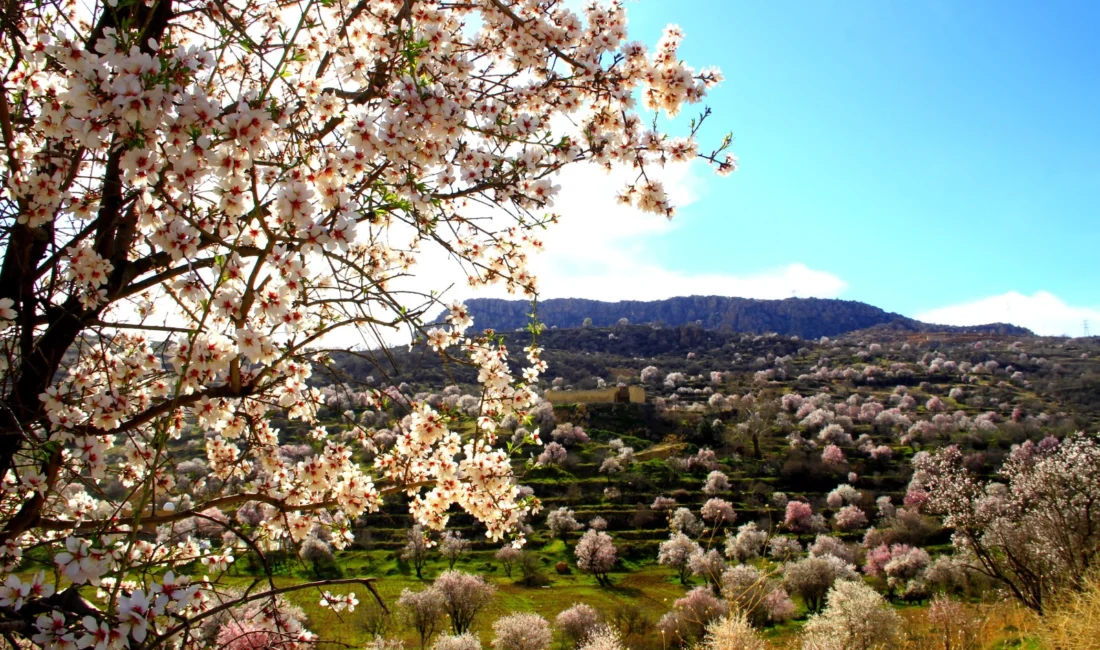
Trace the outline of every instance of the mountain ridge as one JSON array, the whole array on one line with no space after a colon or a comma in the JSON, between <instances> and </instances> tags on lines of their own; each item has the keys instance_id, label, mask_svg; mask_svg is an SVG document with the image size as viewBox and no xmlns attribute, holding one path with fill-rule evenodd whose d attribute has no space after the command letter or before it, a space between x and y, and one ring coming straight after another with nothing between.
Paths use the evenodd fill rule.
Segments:
<instances>
[{"instance_id":1,"label":"mountain ridge","mask_svg":"<svg viewBox=\"0 0 1100 650\"><path fill-rule=\"evenodd\" d=\"M858 301L817 298L789 298L778 300L693 295L650 301L602 301L578 298L557 298L538 301L537 306L538 320L547 327L570 328L582 327L586 318L591 318L593 327L613 326L623 317L633 324L685 325L695 323L707 329L761 334L767 332L809 338L838 335L874 327L881 327L918 333L942 332L1028 336L1033 334L1030 330L1012 324L996 323L974 326L956 326L929 324ZM475 297L464 302L473 317L476 330L492 329L503 332L524 328L530 321L531 305L530 301Z\"/></svg>"}]
</instances>

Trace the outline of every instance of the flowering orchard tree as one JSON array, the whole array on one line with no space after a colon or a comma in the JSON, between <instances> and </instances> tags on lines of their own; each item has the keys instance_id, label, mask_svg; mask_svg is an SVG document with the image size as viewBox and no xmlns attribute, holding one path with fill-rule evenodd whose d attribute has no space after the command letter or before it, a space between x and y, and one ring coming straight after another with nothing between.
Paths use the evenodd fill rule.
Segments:
<instances>
[{"instance_id":1,"label":"flowering orchard tree","mask_svg":"<svg viewBox=\"0 0 1100 650\"><path fill-rule=\"evenodd\" d=\"M468 553L472 545L470 540L463 538L461 532L451 531L446 531L438 544L441 555L448 561L449 569L453 569L455 564L460 557Z\"/></svg>"},{"instance_id":2,"label":"flowering orchard tree","mask_svg":"<svg viewBox=\"0 0 1100 650\"><path fill-rule=\"evenodd\" d=\"M829 444L824 449L821 456L823 463L827 466L833 468L837 468L841 467L845 464L846 460L845 454L841 448L833 444Z\"/></svg>"},{"instance_id":3,"label":"flowering orchard tree","mask_svg":"<svg viewBox=\"0 0 1100 650\"><path fill-rule=\"evenodd\" d=\"M692 574L702 578L712 585L717 586L728 566L719 550L712 548L705 551L701 548L691 554L688 560L688 566Z\"/></svg>"},{"instance_id":4,"label":"flowering orchard tree","mask_svg":"<svg viewBox=\"0 0 1100 650\"><path fill-rule=\"evenodd\" d=\"M494 554L494 558L501 563L507 577L511 578L513 568L520 559L522 551L510 544L506 544Z\"/></svg>"},{"instance_id":5,"label":"flowering orchard tree","mask_svg":"<svg viewBox=\"0 0 1100 650\"><path fill-rule=\"evenodd\" d=\"M215 519L254 555L298 544L317 526L328 529L335 549L349 541L351 523L392 493L406 496L412 516L429 529L443 529L453 505L475 516L494 539L507 535L537 505L519 494L506 450L497 444L497 424L509 415L522 419L537 402L532 386L544 368L538 347L528 347L522 376L513 376L507 349L489 339L467 336L469 313L455 303L444 326L428 329L421 316L438 304L437 293L410 280L424 256L447 256L478 286L494 283L531 297L538 289L527 256L541 245L531 233L550 221L557 171L582 162L634 168L638 176L618 194L622 202L670 217L674 210L653 171L665 163L702 156L724 174L735 169L728 138L704 155L695 140L702 118L677 138L661 133L640 111L677 113L721 79L717 70L694 71L677 57L681 31L670 27L654 51L626 39L626 11L618 4L573 13L556 0L479 0L457 3L409 0L307 0L294 4L249 0L64 3L15 1L4 12L0 98L2 263L0 267L0 547L8 590L22 595L0 611L2 629L44 645L109 639L114 646L194 645L192 630L224 607L221 577L239 550L174 533L174 524L193 518ZM310 382L340 330L377 339L385 328L401 328L477 368L482 386L474 432L461 434L431 405L407 402L410 417L379 444L375 430L350 417L338 428L318 423L323 396ZM311 429L314 451L294 462L279 454L281 435L269 416L275 413ZM204 454L212 477L185 491L177 484L171 459L181 447ZM20 558L31 549L57 566L63 580L19 577ZM202 514L246 506L262 511L253 525ZM376 412L393 397L367 387L356 394L359 407ZM254 590L237 600L257 601L316 584ZM350 608L354 596L324 594L325 605ZM167 572L197 565L209 581ZM353 461L358 446L376 455L370 467ZM87 584L103 588L98 603L82 597ZM292 641L306 643L313 635L302 629Z\"/></svg>"},{"instance_id":6,"label":"flowering orchard tree","mask_svg":"<svg viewBox=\"0 0 1100 650\"><path fill-rule=\"evenodd\" d=\"M1052 592L1060 588L1078 589L1100 555L1100 481L1095 468L1100 467L1100 441L1097 436L1078 433L1056 444L1037 445L1030 442L1015 447L999 471L999 480L983 481L965 468L963 453L953 445L933 454L921 453L914 457L914 475L908 491L923 510L944 516L944 524L954 530L953 543L968 566L1003 584L1021 603L1041 613Z\"/></svg>"},{"instance_id":7,"label":"flowering orchard tree","mask_svg":"<svg viewBox=\"0 0 1100 650\"><path fill-rule=\"evenodd\" d=\"M564 462L568 455L566 448L557 442L551 442L545 446L543 450L536 459L536 464L544 466L558 465Z\"/></svg>"},{"instance_id":8,"label":"flowering orchard tree","mask_svg":"<svg viewBox=\"0 0 1100 650\"><path fill-rule=\"evenodd\" d=\"M830 508L838 509L845 505L854 504L858 504L862 499L862 494L856 489L848 484L841 484L828 493L826 500Z\"/></svg>"},{"instance_id":9,"label":"flowering orchard tree","mask_svg":"<svg viewBox=\"0 0 1100 650\"><path fill-rule=\"evenodd\" d=\"M482 646L479 637L469 632L458 635L445 635L438 637L431 647L432 650L482 650ZM395 650L401 650L405 647L399 640L395 640L396 644ZM374 650L383 650L375 647Z\"/></svg>"},{"instance_id":10,"label":"flowering orchard tree","mask_svg":"<svg viewBox=\"0 0 1100 650\"><path fill-rule=\"evenodd\" d=\"M734 647L740 650L765 650L768 646L744 614L739 612L733 612L729 615L709 623L706 629L706 635L698 647L702 650L727 650Z\"/></svg>"},{"instance_id":11,"label":"flowering orchard tree","mask_svg":"<svg viewBox=\"0 0 1100 650\"><path fill-rule=\"evenodd\" d=\"M657 623L657 631L661 634L663 643L673 643L684 645L702 638L708 625L713 621L730 611L728 604L716 597L710 586L691 589L684 597L674 601L672 610L666 613Z\"/></svg>"},{"instance_id":12,"label":"flowering orchard tree","mask_svg":"<svg viewBox=\"0 0 1100 650\"><path fill-rule=\"evenodd\" d=\"M803 550L800 542L795 538L782 535L778 535L770 538L768 542L768 556L774 560L779 561L788 561L800 554Z\"/></svg>"},{"instance_id":13,"label":"flowering orchard tree","mask_svg":"<svg viewBox=\"0 0 1100 650\"><path fill-rule=\"evenodd\" d=\"M715 528L723 524L732 524L736 519L736 514L735 510L730 502L719 498L709 498L700 509L702 520L712 523Z\"/></svg>"},{"instance_id":14,"label":"flowering orchard tree","mask_svg":"<svg viewBox=\"0 0 1100 650\"><path fill-rule=\"evenodd\" d=\"M861 508L855 505L848 505L839 509L835 516L835 521L836 525L840 530L849 531L864 527L868 524L868 518Z\"/></svg>"},{"instance_id":15,"label":"flowering orchard tree","mask_svg":"<svg viewBox=\"0 0 1100 650\"><path fill-rule=\"evenodd\" d=\"M697 536L701 534L705 527L704 523L692 513L690 509L681 507L676 509L671 515L669 519L669 527L672 532L683 532L692 536Z\"/></svg>"},{"instance_id":16,"label":"flowering orchard tree","mask_svg":"<svg viewBox=\"0 0 1100 650\"><path fill-rule=\"evenodd\" d=\"M681 584L687 584L687 577L690 573L689 560L694 553L701 552L700 545L682 532L675 532L670 535L669 539L660 543L658 550L658 564L669 566L677 571Z\"/></svg>"},{"instance_id":17,"label":"flowering orchard tree","mask_svg":"<svg viewBox=\"0 0 1100 650\"><path fill-rule=\"evenodd\" d=\"M576 647L585 641L589 635L597 629L600 625L602 618L598 611L591 606L583 603L575 603L574 605L558 614L554 622L563 635L566 647Z\"/></svg>"},{"instance_id":18,"label":"flowering orchard tree","mask_svg":"<svg viewBox=\"0 0 1100 650\"><path fill-rule=\"evenodd\" d=\"M609 534L601 531L589 530L582 537L575 549L578 568L593 575L601 586L610 586L609 574L617 562L617 550Z\"/></svg>"},{"instance_id":19,"label":"flowering orchard tree","mask_svg":"<svg viewBox=\"0 0 1100 650\"><path fill-rule=\"evenodd\" d=\"M548 621L537 614L516 612L497 620L493 625L494 636L492 646L494 650L547 650L552 642L552 633Z\"/></svg>"},{"instance_id":20,"label":"flowering orchard tree","mask_svg":"<svg viewBox=\"0 0 1100 650\"><path fill-rule=\"evenodd\" d=\"M422 571L428 560L430 544L421 525L417 524L405 532L407 543L402 549L400 558L412 564L418 579L422 578Z\"/></svg>"},{"instance_id":21,"label":"flowering orchard tree","mask_svg":"<svg viewBox=\"0 0 1100 650\"><path fill-rule=\"evenodd\" d=\"M567 545L569 534L584 527L584 525L576 520L574 511L563 506L551 512L547 518L547 525L552 536L559 538Z\"/></svg>"},{"instance_id":22,"label":"flowering orchard tree","mask_svg":"<svg viewBox=\"0 0 1100 650\"><path fill-rule=\"evenodd\" d=\"M733 610L744 613L753 624L761 627L770 621L777 622L790 618L794 614L795 607L786 591L782 588L777 580L771 579L769 575L754 566L747 564L742 564L725 571L721 578L721 592Z\"/></svg>"},{"instance_id":23,"label":"flowering orchard tree","mask_svg":"<svg viewBox=\"0 0 1100 650\"><path fill-rule=\"evenodd\" d=\"M828 591L827 606L823 612L811 616L804 628L803 650L830 650L853 649L867 650L898 647L902 623L902 619L874 589L864 583L852 580L840 580Z\"/></svg>"},{"instance_id":24,"label":"flowering orchard tree","mask_svg":"<svg viewBox=\"0 0 1100 650\"><path fill-rule=\"evenodd\" d=\"M600 625L588 635L580 646L580 650L624 650L620 632L615 628L609 625Z\"/></svg>"},{"instance_id":25,"label":"flowering orchard tree","mask_svg":"<svg viewBox=\"0 0 1100 650\"><path fill-rule=\"evenodd\" d=\"M808 552L811 557L820 557L832 555L848 563L855 563L857 554L853 546L834 536L823 534L819 534L808 548Z\"/></svg>"},{"instance_id":26,"label":"flowering orchard tree","mask_svg":"<svg viewBox=\"0 0 1100 650\"><path fill-rule=\"evenodd\" d=\"M445 603L444 598L440 591L431 587L418 592L414 592L408 589L404 589L397 601L399 611L402 615L407 626L416 632L419 636L421 650L425 649L427 642L443 627L445 615Z\"/></svg>"},{"instance_id":27,"label":"flowering orchard tree","mask_svg":"<svg viewBox=\"0 0 1100 650\"><path fill-rule=\"evenodd\" d=\"M477 615L491 602L496 590L495 586L485 581L482 576L451 570L442 574L434 583L431 588L442 596L444 610L450 619L453 633L458 636L468 631Z\"/></svg>"},{"instance_id":28,"label":"flowering orchard tree","mask_svg":"<svg viewBox=\"0 0 1100 650\"><path fill-rule=\"evenodd\" d=\"M806 532L812 530L812 522L813 512L812 507L809 503L802 501L789 501L786 506L785 512L784 525L789 529L796 532Z\"/></svg>"},{"instance_id":29,"label":"flowering orchard tree","mask_svg":"<svg viewBox=\"0 0 1100 650\"><path fill-rule=\"evenodd\" d=\"M708 474L703 489L704 493L708 495L713 495L728 491L730 490L730 484L727 475L720 471L714 470Z\"/></svg>"},{"instance_id":30,"label":"flowering orchard tree","mask_svg":"<svg viewBox=\"0 0 1100 650\"><path fill-rule=\"evenodd\" d=\"M727 532L725 547L726 556L739 562L744 562L760 556L767 544L769 535L768 531L759 529L755 522L749 522L737 528L737 533Z\"/></svg>"},{"instance_id":31,"label":"flowering orchard tree","mask_svg":"<svg viewBox=\"0 0 1100 650\"><path fill-rule=\"evenodd\" d=\"M833 555L815 557L811 556L794 562L787 562L783 567L784 583L791 592L802 598L810 612L819 612L825 601L826 595L836 581L843 579L858 579L854 566Z\"/></svg>"}]
</instances>

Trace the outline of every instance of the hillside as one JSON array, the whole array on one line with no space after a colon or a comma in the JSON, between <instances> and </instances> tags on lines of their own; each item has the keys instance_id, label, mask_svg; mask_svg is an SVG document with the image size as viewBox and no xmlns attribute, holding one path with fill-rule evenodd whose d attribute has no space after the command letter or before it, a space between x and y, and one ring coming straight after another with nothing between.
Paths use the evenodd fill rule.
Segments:
<instances>
[{"instance_id":1,"label":"hillside","mask_svg":"<svg viewBox=\"0 0 1100 650\"><path fill-rule=\"evenodd\" d=\"M661 544L669 540L674 518L696 523L715 497L735 510L736 520L695 533L703 545L730 556L729 539L758 530L798 549L796 561L816 546L829 545L864 573L874 549L890 544L912 545L939 559L952 556L951 533L939 520L907 505L912 460L917 453L957 444L966 468L982 479L992 478L1017 445L1052 441L1100 427L1100 340L925 331L882 325L825 340L773 334L757 335L686 326L627 325L548 330L538 337L550 367L541 388L578 389L621 383L645 385L647 404L563 404L539 409L528 426L539 430L547 447L518 443L515 470L522 485L540 500L544 510L531 518L523 567L513 574L495 556L500 544L484 539L484 528L467 515L453 511L449 525L474 544L455 567L480 574L500 588L493 616L519 609L552 617L576 601L599 604L634 649L662 649L656 633L673 602L707 579L691 575L681 585L675 570L657 562ZM423 345L369 354L335 354L326 369L394 395L389 414L361 409L356 395L318 382L330 405L319 415L334 424L347 409L363 423L397 428L408 414L405 399L432 404L464 431L479 411L472 368L446 363ZM402 554L411 520L401 499L388 498L380 512L365 515L352 526L354 541L329 569L335 575L378 575L391 598L405 587L417 589L449 567L435 550L421 582ZM550 521L554 512L611 535L619 556L610 587L602 587L577 566L574 552L584 530L554 534ZM867 579L914 616L933 590L944 589L978 607L1003 607L1003 596L987 578L967 574L964 586L935 586L932 574L895 592L882 577ZM776 647L789 647L811 609L793 589L795 620L767 624ZM782 557L760 546L728 565L762 568L775 584L787 569ZM334 643L362 644L366 638L362 629L334 622L323 637ZM803 529L786 522L788 501L804 504L817 518ZM503 335L513 359L532 336L526 331ZM235 569L242 580L259 572L247 554ZM307 444L306 433L280 421L286 439ZM305 578L315 570L288 561L282 571ZM490 615L474 631L489 640ZM513 419L501 432L506 436L520 424ZM359 450L361 461L368 464L374 455ZM855 511L858 526L844 519Z\"/></svg>"},{"instance_id":2,"label":"hillside","mask_svg":"<svg viewBox=\"0 0 1100 650\"><path fill-rule=\"evenodd\" d=\"M466 541L453 562L442 555L438 533L419 567L408 552L413 522L404 496L386 495L378 508L347 523L342 550L325 527L314 527L300 543L288 541L261 553L235 542L242 534L258 540L269 512L253 502L239 507L230 520L241 525L224 535L185 521L178 530L221 548L232 546L235 560L222 578L226 586L244 590L258 579L283 586L323 579L378 578L378 591L396 614L401 592L427 590L449 567L476 574L496 587L497 595L472 628L485 647L493 637L494 619L516 611L535 612L551 620L578 601L598 608L632 650L688 649L696 635L679 644L666 643L660 633L678 634L676 606L718 579L748 576L779 596L776 616L759 622L772 650L797 648L800 630L819 605L792 575L821 553L838 558L843 569L880 591L898 611L924 626L932 596L947 593L991 623L983 650L1011 647L1023 635L1013 613L997 583L954 565L951 531L910 496L916 454L955 445L965 468L978 480L992 479L1016 448L1054 449L1075 432L1100 428L1100 338L1075 339L938 331L896 321L829 338L740 333L693 324L661 327L639 324L548 329L537 337L549 367L537 390L595 388L620 383L645 386L645 404L543 403L526 419L504 418L497 432L514 449L513 468L522 492L537 498L542 509L525 517L526 549L507 564L499 555L503 541L487 539L485 526L455 508L448 512L448 528ZM321 400L316 416L326 435L280 408L270 411L282 463L304 463L337 451L370 468L412 423L412 409L430 405L462 438L474 432L481 405L474 369L419 344L381 351L335 351L319 357L308 380ZM318 606L318 594L304 591L286 595L320 637L319 648L364 647L379 633L417 647L417 632L365 598L351 617ZM222 483L190 428L169 446L176 485L198 500L216 492ZM608 534L617 556L605 583L582 570L576 553L586 529ZM893 548L913 548L919 562L912 576L896 584L875 569L876 558ZM677 568L661 561L661 547L684 530L707 564ZM530 331L503 334L513 371L519 371ZM113 478L103 488L112 498L125 499L128 487ZM125 463L128 451L122 445L109 450L111 462ZM529 432L538 431L543 444L533 444ZM242 435L235 444L253 444Z\"/></svg>"},{"instance_id":3,"label":"hillside","mask_svg":"<svg viewBox=\"0 0 1100 650\"><path fill-rule=\"evenodd\" d=\"M595 327L614 325L624 318L631 323L648 323L669 326L697 324L707 329L761 334L767 332L806 338L820 338L885 325L893 329L915 332L944 331L986 333L1006 335L1027 335L1032 333L1024 328L1001 323L964 328L928 324L857 301L813 298L791 298L780 300L768 300L715 296L685 296L653 301L626 301L610 302L570 298L550 299L538 302L538 319L548 327L572 328L581 327L587 317ZM472 299L466 302L477 328L510 331L527 326L532 305L526 300Z\"/></svg>"}]
</instances>

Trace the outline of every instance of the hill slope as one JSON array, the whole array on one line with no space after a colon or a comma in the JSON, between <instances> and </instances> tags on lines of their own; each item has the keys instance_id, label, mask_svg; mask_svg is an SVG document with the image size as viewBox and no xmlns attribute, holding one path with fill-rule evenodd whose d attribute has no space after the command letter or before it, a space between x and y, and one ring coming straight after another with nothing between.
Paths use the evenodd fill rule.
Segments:
<instances>
[{"instance_id":1,"label":"hill slope","mask_svg":"<svg viewBox=\"0 0 1100 650\"><path fill-rule=\"evenodd\" d=\"M655 301L628 301L610 302L582 299L549 299L538 303L538 319L548 327L579 328L587 317L595 327L611 326L624 317L632 323L658 323L669 327L697 323L707 329L756 333L774 332L782 335L819 338L880 326L909 331L962 331L1014 335L1030 335L1030 330L1012 325L996 324L965 328L931 325L857 301L811 298L792 298L781 300L767 300L714 296L687 296ZM476 328L509 331L525 327L529 323L530 303L524 300L472 299L465 302L473 315Z\"/></svg>"}]
</instances>

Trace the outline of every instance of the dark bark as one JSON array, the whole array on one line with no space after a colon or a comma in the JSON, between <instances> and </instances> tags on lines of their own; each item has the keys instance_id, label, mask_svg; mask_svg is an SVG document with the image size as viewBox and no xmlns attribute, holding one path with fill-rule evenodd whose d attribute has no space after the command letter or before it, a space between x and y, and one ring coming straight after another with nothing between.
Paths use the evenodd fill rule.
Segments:
<instances>
[{"instance_id":1,"label":"dark bark","mask_svg":"<svg viewBox=\"0 0 1100 650\"><path fill-rule=\"evenodd\" d=\"M89 323L96 321L104 306L86 311L74 296L60 305L46 304L34 294L38 268L54 238L52 222L34 229L18 222L12 228L0 273L0 298L11 298L18 311L19 360L12 373L13 381L0 406L0 477L13 467L15 456L31 436L33 425L44 422L43 405L39 397L51 384L66 353ZM152 268L148 261L141 266L126 259L136 236L137 216L126 209L122 188L120 161L124 149L117 137L112 143L104 169L100 207L91 236L94 250L115 267L105 286L108 301L118 296L135 276ZM131 27L140 29L140 49L151 53L150 40L161 41L172 15L172 0L162 0L150 8L141 3L103 12L85 47L92 51L107 28ZM21 510L8 523L1 538L19 533L35 524L43 502L36 497L26 502ZM51 450L43 463L43 472L51 483L59 468L60 450ZM29 207L22 203L19 210L24 211Z\"/></svg>"}]
</instances>

